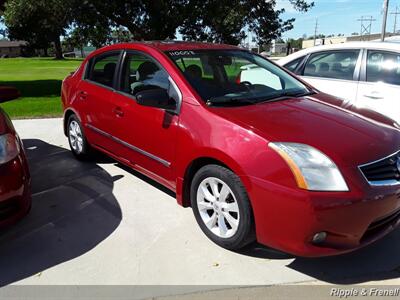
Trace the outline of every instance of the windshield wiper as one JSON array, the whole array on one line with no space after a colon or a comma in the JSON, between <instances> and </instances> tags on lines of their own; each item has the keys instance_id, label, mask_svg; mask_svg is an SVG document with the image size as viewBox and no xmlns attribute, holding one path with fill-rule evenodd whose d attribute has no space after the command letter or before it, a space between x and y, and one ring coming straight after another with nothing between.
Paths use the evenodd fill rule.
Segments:
<instances>
[{"instance_id":1,"label":"windshield wiper","mask_svg":"<svg viewBox=\"0 0 400 300\"><path fill-rule=\"evenodd\" d=\"M250 96L235 97L225 96L211 98L206 102L208 106L216 105L233 104L254 104L271 101L276 101L284 99L282 98L295 97L302 97L314 94L316 92L309 90L305 91L298 91L275 93L271 95L265 96L261 96L249 98Z\"/></svg>"},{"instance_id":2,"label":"windshield wiper","mask_svg":"<svg viewBox=\"0 0 400 300\"><path fill-rule=\"evenodd\" d=\"M272 95L268 96L270 97L265 97L263 102L270 101L275 101L280 100L283 98L293 97L296 98L312 95L316 93L316 92L311 90L307 90L307 91L288 92L284 92Z\"/></svg>"},{"instance_id":3,"label":"windshield wiper","mask_svg":"<svg viewBox=\"0 0 400 300\"><path fill-rule=\"evenodd\" d=\"M259 102L259 101L247 98L237 97L232 97L222 96L220 97L216 97L208 99L206 103L209 106L221 104L226 104L230 103L239 104L243 103L248 104L254 104Z\"/></svg>"}]
</instances>

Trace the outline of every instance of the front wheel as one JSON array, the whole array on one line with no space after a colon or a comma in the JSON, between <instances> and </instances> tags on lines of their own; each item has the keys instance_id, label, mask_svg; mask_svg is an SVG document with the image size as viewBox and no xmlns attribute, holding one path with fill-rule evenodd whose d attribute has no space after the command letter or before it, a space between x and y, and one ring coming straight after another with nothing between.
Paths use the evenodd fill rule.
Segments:
<instances>
[{"instance_id":1,"label":"front wheel","mask_svg":"<svg viewBox=\"0 0 400 300\"><path fill-rule=\"evenodd\" d=\"M213 241L217 244L225 248L232 250L237 250L254 241L254 225L252 211L249 199L246 191L238 176L228 169L218 165L207 165L199 170L194 177L191 186L191 204L196 219L203 232Z\"/></svg>"}]
</instances>

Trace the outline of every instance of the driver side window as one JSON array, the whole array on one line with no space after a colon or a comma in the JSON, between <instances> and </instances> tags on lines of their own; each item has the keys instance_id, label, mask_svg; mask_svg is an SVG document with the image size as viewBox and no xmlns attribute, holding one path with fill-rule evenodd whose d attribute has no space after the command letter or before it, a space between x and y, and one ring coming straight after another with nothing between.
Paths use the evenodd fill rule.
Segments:
<instances>
[{"instance_id":1,"label":"driver side window","mask_svg":"<svg viewBox=\"0 0 400 300\"><path fill-rule=\"evenodd\" d=\"M169 87L169 76L167 72L156 64L153 60L146 56L139 53L131 53L127 52L122 71L121 86L121 90L126 93L135 96L137 93L148 90L161 89L168 91Z\"/></svg>"}]
</instances>

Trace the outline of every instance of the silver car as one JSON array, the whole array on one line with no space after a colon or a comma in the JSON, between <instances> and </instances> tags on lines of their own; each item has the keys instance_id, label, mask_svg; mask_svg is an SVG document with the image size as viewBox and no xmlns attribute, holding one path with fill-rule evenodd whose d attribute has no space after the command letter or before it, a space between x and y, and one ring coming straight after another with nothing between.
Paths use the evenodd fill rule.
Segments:
<instances>
[{"instance_id":1,"label":"silver car","mask_svg":"<svg viewBox=\"0 0 400 300\"><path fill-rule=\"evenodd\" d=\"M400 43L384 42L351 42L340 44L319 46L302 50L286 57L277 62L302 78L313 86L325 93L332 94L356 106L374 110L391 118L400 123Z\"/></svg>"}]
</instances>

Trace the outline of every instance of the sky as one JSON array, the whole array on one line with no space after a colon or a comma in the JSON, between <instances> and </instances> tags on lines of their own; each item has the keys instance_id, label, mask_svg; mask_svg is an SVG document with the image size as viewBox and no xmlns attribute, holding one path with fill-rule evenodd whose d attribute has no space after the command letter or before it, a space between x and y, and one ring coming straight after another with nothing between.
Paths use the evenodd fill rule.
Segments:
<instances>
[{"instance_id":1,"label":"sky","mask_svg":"<svg viewBox=\"0 0 400 300\"><path fill-rule=\"evenodd\" d=\"M283 39L292 38L300 38L305 34L313 37L316 20L318 18L318 33L327 35L330 34L342 34L349 35L354 32L360 33L361 24L357 20L363 16L372 16L376 21L372 23L372 33L378 33L381 31L382 19L382 14L383 0L314 0L315 6L309 11L305 13L300 13L295 10L288 0L277 0L277 8L283 8L287 11L282 15L282 19L295 18L294 29L283 34ZM396 5L400 8L400 0L390 0L389 4L389 13L395 11ZM394 15L389 14L388 17L387 31L392 32L394 24ZM400 15L398 15L398 30L400 30ZM0 23L0 29L5 27Z\"/></svg>"},{"instance_id":2,"label":"sky","mask_svg":"<svg viewBox=\"0 0 400 300\"><path fill-rule=\"evenodd\" d=\"M382 19L383 0L314 0L315 6L309 11L305 13L300 13L294 10L288 0L277 0L278 7L285 8L286 12L282 16L283 19L295 18L294 29L283 34L284 39L289 38L298 38L305 34L313 37L316 19L318 19L318 33L325 34L342 34L349 35L354 32L360 33L361 27L361 23L357 20L364 16L372 16L376 21L372 22L372 33L378 33L381 31ZM389 0L389 13L395 11L397 4L400 12L400 0ZM394 15L388 15L387 31L392 32L394 28ZM397 29L400 30L400 15L398 15Z\"/></svg>"}]
</instances>

